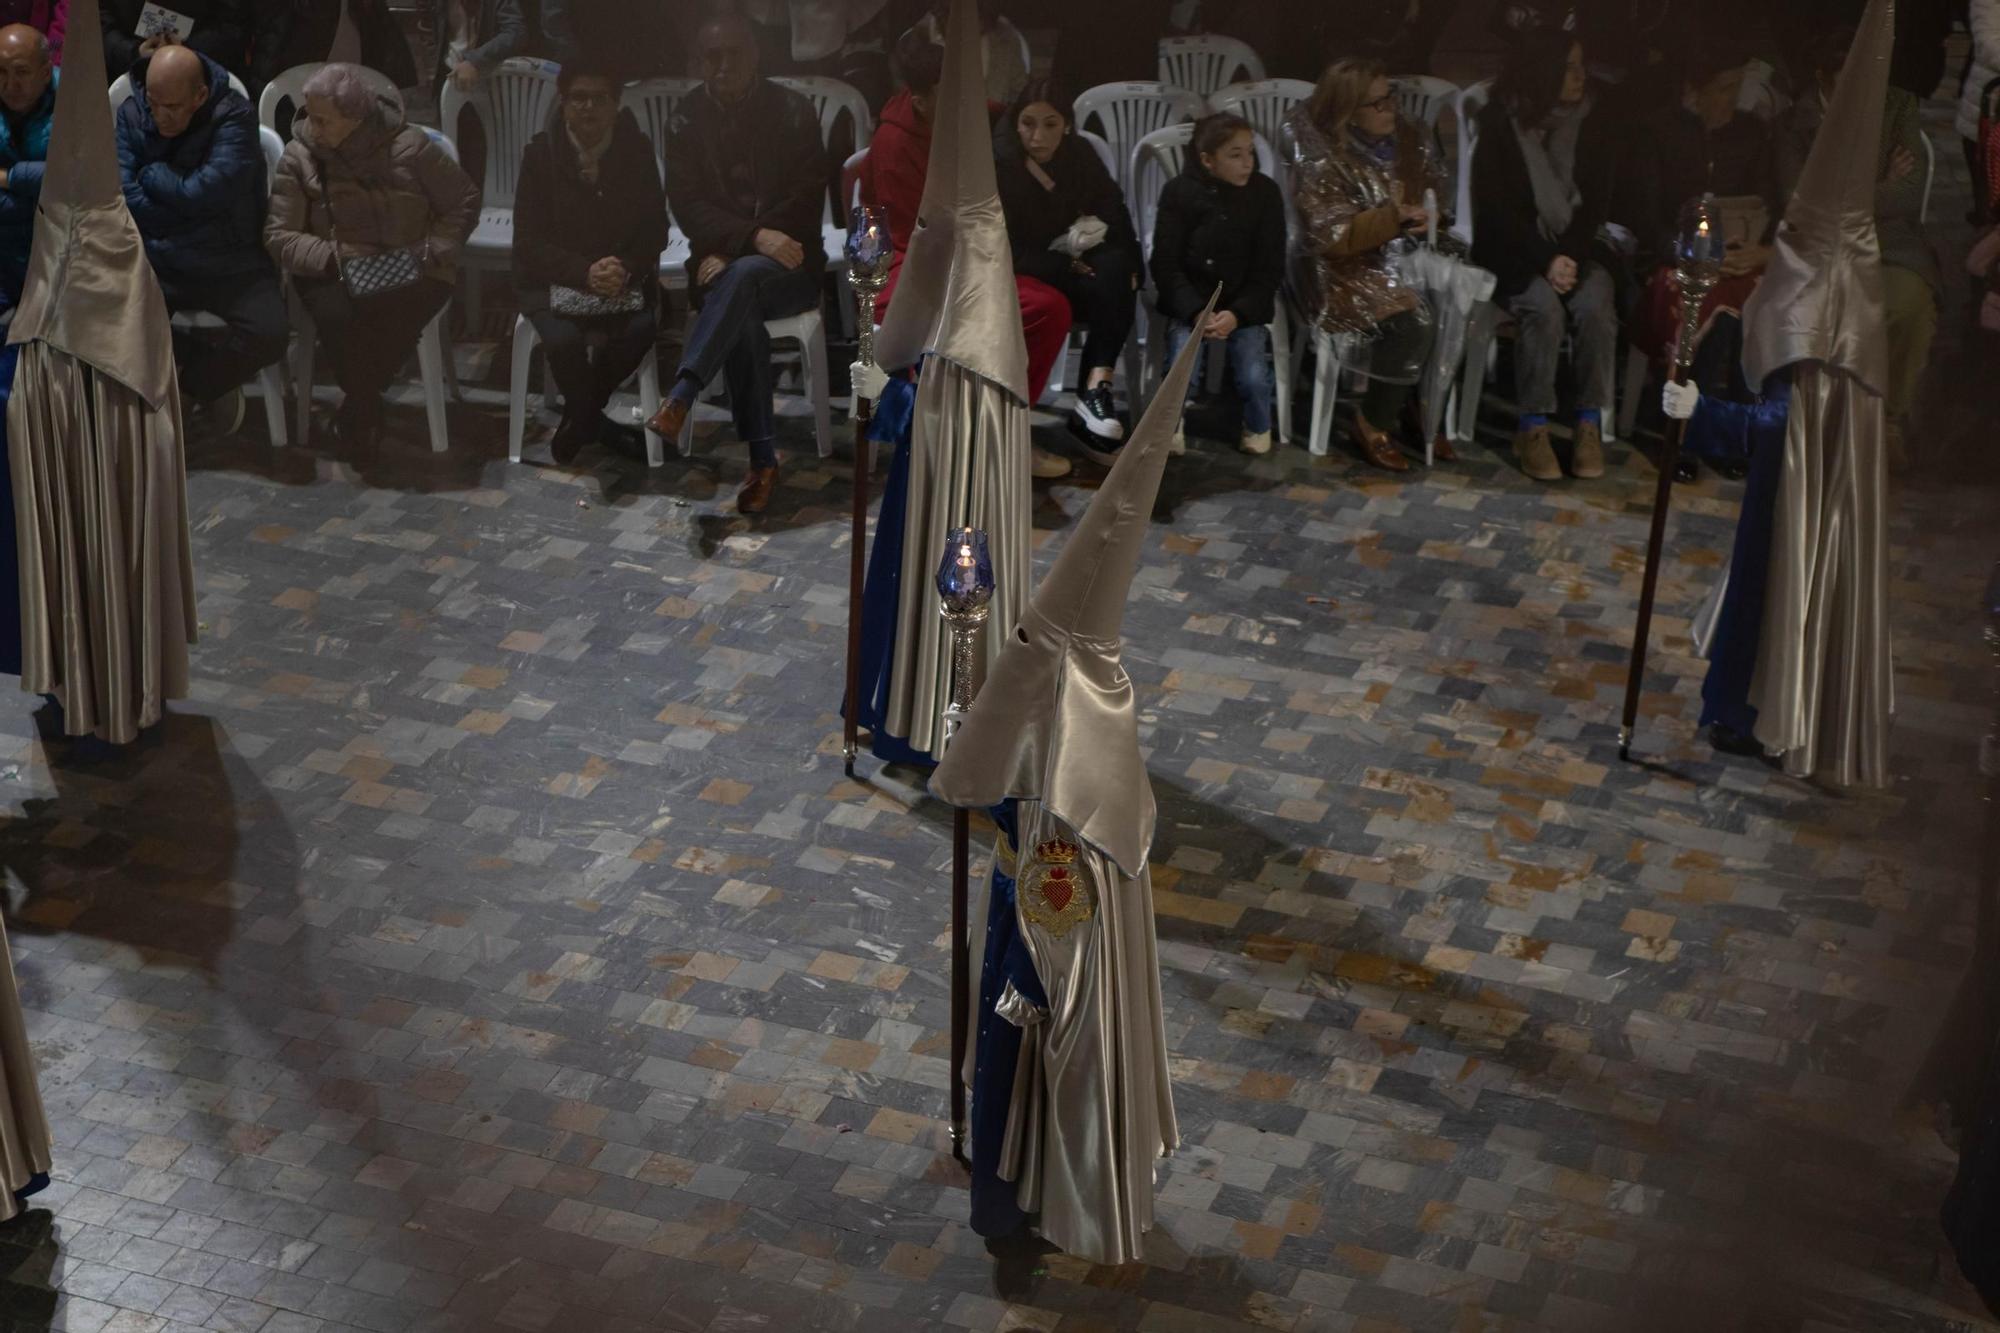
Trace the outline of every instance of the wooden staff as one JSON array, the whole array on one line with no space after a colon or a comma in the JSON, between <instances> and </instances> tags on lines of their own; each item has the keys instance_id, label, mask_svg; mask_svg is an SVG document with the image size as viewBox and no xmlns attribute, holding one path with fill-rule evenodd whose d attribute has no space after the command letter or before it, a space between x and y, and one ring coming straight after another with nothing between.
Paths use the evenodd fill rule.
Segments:
<instances>
[{"instance_id":1,"label":"wooden staff","mask_svg":"<svg viewBox=\"0 0 2000 1333\"><path fill-rule=\"evenodd\" d=\"M954 810L951 918L951 976L952 986L951 1009L952 1034L951 1039L950 1102L952 1150L955 1158L970 1171L970 1163L966 1148L966 1092L964 1076L969 1020L967 919L969 892L969 812L961 807Z\"/></svg>"},{"instance_id":2,"label":"wooden staff","mask_svg":"<svg viewBox=\"0 0 2000 1333\"><path fill-rule=\"evenodd\" d=\"M857 392L854 396L855 437L852 474L851 531L843 747L845 774L850 778L855 777L858 752L858 723L866 529L869 494L868 468L871 450L868 438L873 404Z\"/></svg>"}]
</instances>

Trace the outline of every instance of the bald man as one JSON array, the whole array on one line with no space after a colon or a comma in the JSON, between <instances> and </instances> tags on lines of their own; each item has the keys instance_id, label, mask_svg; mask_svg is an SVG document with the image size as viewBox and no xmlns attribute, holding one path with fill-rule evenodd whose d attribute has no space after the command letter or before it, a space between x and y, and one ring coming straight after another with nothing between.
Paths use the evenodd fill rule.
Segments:
<instances>
[{"instance_id":1,"label":"bald man","mask_svg":"<svg viewBox=\"0 0 2000 1333\"><path fill-rule=\"evenodd\" d=\"M243 414L242 384L283 355L289 325L277 273L262 240L262 225L270 189L255 110L243 95L232 90L224 67L192 47L168 44L138 61L132 69L133 96L118 109L117 142L124 193L171 311L212 313L224 328L175 329L175 353L183 399L204 407L203 418L215 433L231 434L240 426Z\"/></svg>"},{"instance_id":2,"label":"bald man","mask_svg":"<svg viewBox=\"0 0 2000 1333\"><path fill-rule=\"evenodd\" d=\"M0 28L0 310L10 310L18 302L25 277L53 118L58 73L53 66L47 37L29 25L18 24Z\"/></svg>"}]
</instances>

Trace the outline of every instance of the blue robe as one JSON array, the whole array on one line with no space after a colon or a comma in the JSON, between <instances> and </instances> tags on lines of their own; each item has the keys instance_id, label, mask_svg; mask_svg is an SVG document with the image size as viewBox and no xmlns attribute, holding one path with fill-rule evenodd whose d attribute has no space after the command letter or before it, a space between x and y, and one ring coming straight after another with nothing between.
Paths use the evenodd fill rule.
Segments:
<instances>
[{"instance_id":1,"label":"blue robe","mask_svg":"<svg viewBox=\"0 0 2000 1333\"><path fill-rule=\"evenodd\" d=\"M934 757L886 731L886 720L899 624L900 587L907 521L907 500L916 386L913 378L895 377L888 380L871 422L870 440L894 449L878 517L875 538L864 583L862 614L862 640L858 692L858 724L869 732L871 752L884 763L935 766Z\"/></svg>"},{"instance_id":2,"label":"blue robe","mask_svg":"<svg viewBox=\"0 0 2000 1333\"><path fill-rule=\"evenodd\" d=\"M1018 1183L1000 1178L998 1170L1023 1039L1023 1029L998 1015L996 1008L1008 981L1028 1001L1046 1010L1049 1001L1020 928L1016 910L1015 883L996 856L991 878L983 955L979 963L979 989L968 1116L971 1161L970 1224L975 1233L995 1238L1016 1233L1028 1219L1017 1203ZM991 811L1006 846L1018 854L1018 802L1011 801Z\"/></svg>"},{"instance_id":3,"label":"blue robe","mask_svg":"<svg viewBox=\"0 0 2000 1333\"><path fill-rule=\"evenodd\" d=\"M1764 396L1748 403L1704 396L1688 426L1685 449L1713 461L1746 461L1749 466L1728 579L1709 655L1709 668L1702 687L1701 727L1717 724L1746 738L1754 734L1757 713L1748 700L1756 665L1768 582L1775 511L1781 486L1790 393L1789 376L1778 375L1766 384Z\"/></svg>"}]
</instances>

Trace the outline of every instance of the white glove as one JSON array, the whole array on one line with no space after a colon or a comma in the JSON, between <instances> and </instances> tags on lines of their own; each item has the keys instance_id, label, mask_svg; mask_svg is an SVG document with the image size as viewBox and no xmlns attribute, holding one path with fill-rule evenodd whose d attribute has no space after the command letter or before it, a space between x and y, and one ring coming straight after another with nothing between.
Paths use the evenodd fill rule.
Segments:
<instances>
[{"instance_id":1,"label":"white glove","mask_svg":"<svg viewBox=\"0 0 2000 1333\"><path fill-rule=\"evenodd\" d=\"M1683 385L1670 380L1665 384L1662 394L1662 407L1666 416L1673 420L1687 421L1694 415L1701 397L1698 387L1692 383Z\"/></svg>"},{"instance_id":2,"label":"white glove","mask_svg":"<svg viewBox=\"0 0 2000 1333\"><path fill-rule=\"evenodd\" d=\"M863 398L873 401L879 401L888 380L887 372L872 363L857 361L850 364L850 377L853 394L858 399Z\"/></svg>"}]
</instances>

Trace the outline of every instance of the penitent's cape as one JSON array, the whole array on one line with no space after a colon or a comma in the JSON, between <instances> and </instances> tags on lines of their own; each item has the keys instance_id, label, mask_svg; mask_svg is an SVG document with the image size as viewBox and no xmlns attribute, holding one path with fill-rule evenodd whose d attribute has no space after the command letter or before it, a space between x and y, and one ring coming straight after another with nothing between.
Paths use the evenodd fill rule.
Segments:
<instances>
[{"instance_id":1,"label":"penitent's cape","mask_svg":"<svg viewBox=\"0 0 2000 1333\"><path fill-rule=\"evenodd\" d=\"M1005 1234L1033 1215L1042 1237L1073 1255L1109 1265L1135 1260L1154 1218L1154 1164L1179 1141L1171 1093L1148 859L1157 812L1140 745L1133 686L1120 661L1124 612L1201 339L1189 339L1097 495L1005 640L1005 647L930 784L935 795L959 807L1001 808L1001 833L982 931L969 944L980 965L973 980L972 1225L983 1234Z\"/></svg>"},{"instance_id":2,"label":"penitent's cape","mask_svg":"<svg viewBox=\"0 0 2000 1333\"><path fill-rule=\"evenodd\" d=\"M1750 701L1757 710L1756 738L1796 776L1822 774L1841 784L1887 785L1892 674L1886 590L1884 393L1888 358L1880 252L1874 216L1876 177L1894 31L1894 0L1871 0L1779 232L1771 265L1744 310L1744 373L1753 386L1789 367L1793 373L1782 477L1772 537L1768 588Z\"/></svg>"},{"instance_id":3,"label":"penitent's cape","mask_svg":"<svg viewBox=\"0 0 2000 1333\"><path fill-rule=\"evenodd\" d=\"M997 585L992 611L995 624L1011 625L1025 603L1030 576L1031 488L1026 349L1008 236L998 194L974 0L956 0L951 11L923 201L891 306L876 340L877 363L887 368L922 364L913 417L897 625L883 727L919 753L943 754L943 717L949 701L950 656L932 578L948 532L967 525L987 532ZM988 634L985 659L989 665L999 650L999 635Z\"/></svg>"},{"instance_id":4,"label":"penitent's cape","mask_svg":"<svg viewBox=\"0 0 2000 1333\"><path fill-rule=\"evenodd\" d=\"M7 337L21 352L7 412L20 564L23 690L57 697L67 732L123 744L161 718L165 701L187 695L189 646L196 627L179 400L166 305L123 197L106 86L98 0L75 0L25 289Z\"/></svg>"}]
</instances>

